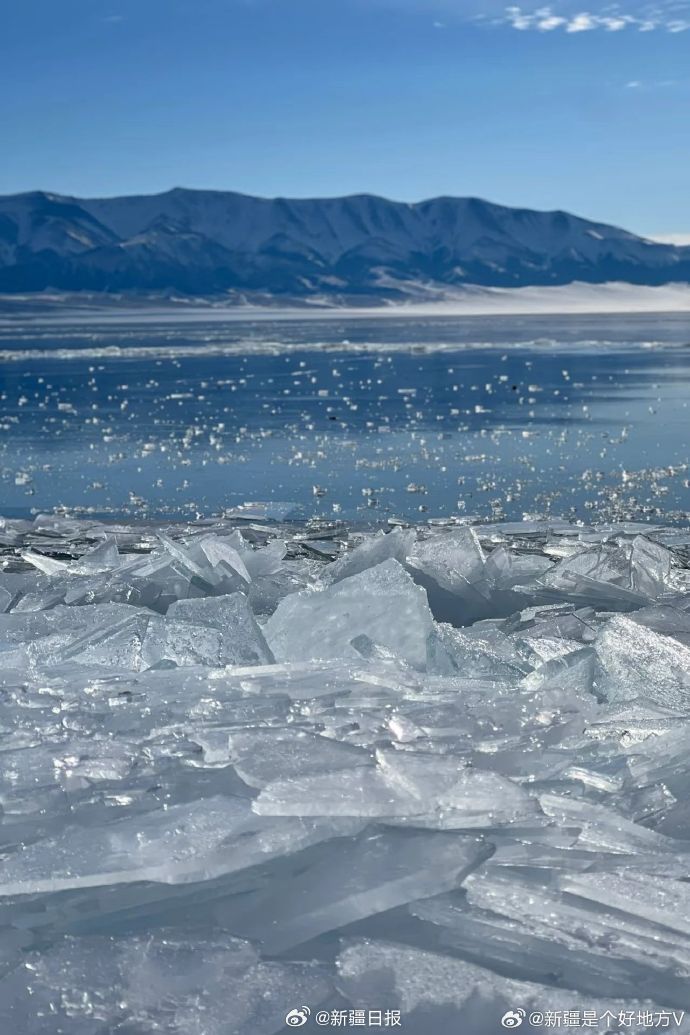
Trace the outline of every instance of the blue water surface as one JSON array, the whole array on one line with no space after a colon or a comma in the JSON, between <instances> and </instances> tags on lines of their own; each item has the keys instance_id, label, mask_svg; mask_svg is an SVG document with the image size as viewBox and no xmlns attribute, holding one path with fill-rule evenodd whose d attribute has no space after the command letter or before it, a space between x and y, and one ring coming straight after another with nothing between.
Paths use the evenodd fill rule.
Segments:
<instances>
[{"instance_id":1,"label":"blue water surface","mask_svg":"<svg viewBox=\"0 0 690 1035\"><path fill-rule=\"evenodd\" d=\"M190 313L119 313L115 308L104 315L72 313L53 317L15 310L0 323L0 512L15 517L56 510L79 514L189 517L218 514L251 500L285 505L280 513L373 521L458 516L521 518L526 513L573 517L687 520L690 509L688 425L690 393L690 326L683 315L432 318L263 317L247 319Z\"/></svg>"}]
</instances>

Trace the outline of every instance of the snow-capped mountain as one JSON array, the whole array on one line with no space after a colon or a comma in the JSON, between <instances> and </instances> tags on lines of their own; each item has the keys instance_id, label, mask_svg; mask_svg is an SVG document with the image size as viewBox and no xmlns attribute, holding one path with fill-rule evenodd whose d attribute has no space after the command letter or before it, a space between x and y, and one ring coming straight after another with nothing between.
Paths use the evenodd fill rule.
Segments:
<instances>
[{"instance_id":1,"label":"snow-capped mountain","mask_svg":"<svg viewBox=\"0 0 690 1035\"><path fill-rule=\"evenodd\" d=\"M615 227L594 223L561 211L544 212L500 206L473 198L437 198L412 205L367 195L313 200L264 199L228 192L175 189L161 195L101 199L81 199L37 192L0 198L0 292L54 291L172 291L207 295L231 290L307 296L326 293L393 296L410 282L452 287L468 284L505 287L620 281L643 285L690 281L690 248L652 242Z\"/></svg>"}]
</instances>

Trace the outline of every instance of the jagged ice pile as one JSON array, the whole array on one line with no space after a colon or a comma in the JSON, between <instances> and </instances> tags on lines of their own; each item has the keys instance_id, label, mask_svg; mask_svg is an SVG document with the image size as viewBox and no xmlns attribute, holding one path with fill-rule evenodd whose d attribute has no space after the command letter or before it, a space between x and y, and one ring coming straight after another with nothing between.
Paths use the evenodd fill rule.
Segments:
<instances>
[{"instance_id":1,"label":"jagged ice pile","mask_svg":"<svg viewBox=\"0 0 690 1035\"><path fill-rule=\"evenodd\" d=\"M441 524L374 532L334 527L221 521L161 529L41 517L32 522L0 521L0 809L0 1031L13 1033L263 1035L289 1030L284 1018L295 1007L322 1010L399 1009L404 1031L436 1035L496 1033L505 1010L635 1012L625 1031L660 1030L659 1010L676 1010L672 1031L690 1028L690 743L690 531L645 525L590 528L555 522L492 525ZM597 1031L619 1030L604 1018Z\"/></svg>"}]
</instances>

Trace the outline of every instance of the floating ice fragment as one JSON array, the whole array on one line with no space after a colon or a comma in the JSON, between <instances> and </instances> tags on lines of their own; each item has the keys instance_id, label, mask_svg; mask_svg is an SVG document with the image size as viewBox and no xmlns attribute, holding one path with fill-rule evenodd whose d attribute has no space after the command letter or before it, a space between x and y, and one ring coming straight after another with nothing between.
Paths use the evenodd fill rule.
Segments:
<instances>
[{"instance_id":1,"label":"floating ice fragment","mask_svg":"<svg viewBox=\"0 0 690 1035\"><path fill-rule=\"evenodd\" d=\"M424 811L418 800L401 790L392 789L377 769L359 767L351 770L322 773L275 780L267 784L252 805L257 815L268 816L317 817L326 816L365 817L376 818L394 816L403 816Z\"/></svg>"}]
</instances>

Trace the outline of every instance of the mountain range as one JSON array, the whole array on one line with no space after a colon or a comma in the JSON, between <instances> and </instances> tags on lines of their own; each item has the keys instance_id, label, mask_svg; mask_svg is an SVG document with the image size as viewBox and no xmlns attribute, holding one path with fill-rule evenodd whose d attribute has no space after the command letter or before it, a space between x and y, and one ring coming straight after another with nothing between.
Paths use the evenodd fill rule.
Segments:
<instances>
[{"instance_id":1,"label":"mountain range","mask_svg":"<svg viewBox=\"0 0 690 1035\"><path fill-rule=\"evenodd\" d=\"M36 192L0 197L0 293L63 291L219 294L230 292L309 297L322 295L396 297L413 285L514 287L619 281L640 285L690 282L690 248L658 243L608 225L592 222L561 211L544 212L501 206L474 198L443 197L412 204L366 195L311 200L265 199L236 193L178 188L158 195L86 199Z\"/></svg>"}]
</instances>

